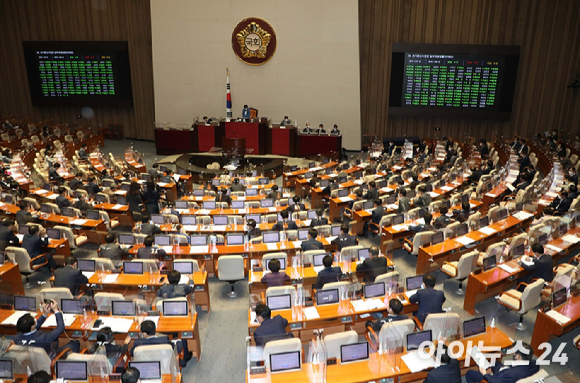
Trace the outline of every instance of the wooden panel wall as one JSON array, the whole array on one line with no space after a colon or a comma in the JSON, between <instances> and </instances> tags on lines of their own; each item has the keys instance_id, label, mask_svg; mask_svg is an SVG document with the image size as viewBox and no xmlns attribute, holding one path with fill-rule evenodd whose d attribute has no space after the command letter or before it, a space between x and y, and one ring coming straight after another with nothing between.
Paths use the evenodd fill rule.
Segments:
<instances>
[{"instance_id":1,"label":"wooden panel wall","mask_svg":"<svg viewBox=\"0 0 580 383\"><path fill-rule=\"evenodd\" d=\"M435 127L441 127L441 134L463 139L466 135L491 138L492 134L511 136L515 134L530 135L538 131L557 128L575 135L580 132L580 91L574 92L565 86L571 83L575 76L580 77L580 0L391 0L385 1L359 0L359 20L361 75L361 117L363 134L376 133L383 137L413 135L435 137ZM393 43L480 44L521 45L520 65L511 121L496 121L388 116L391 51Z\"/></svg>"},{"instance_id":2,"label":"wooden panel wall","mask_svg":"<svg viewBox=\"0 0 580 383\"><path fill-rule=\"evenodd\" d=\"M126 137L154 140L154 107L150 4L148 0L6 0L0 3L0 110L3 114L34 118L37 121L48 119L53 119L55 123L66 122L81 125L97 127L101 125L105 128L110 122L123 124ZM95 108L93 119L77 118L81 113L81 108L46 108L32 107L22 47L22 41L128 41L129 56L131 71L134 105L132 109L116 108Z\"/></svg>"}]
</instances>

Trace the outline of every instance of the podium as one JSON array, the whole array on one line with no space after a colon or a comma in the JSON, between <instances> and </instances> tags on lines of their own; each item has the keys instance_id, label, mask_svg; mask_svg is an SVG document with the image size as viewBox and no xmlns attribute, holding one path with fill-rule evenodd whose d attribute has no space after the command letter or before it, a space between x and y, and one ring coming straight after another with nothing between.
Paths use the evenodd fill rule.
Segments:
<instances>
[{"instance_id":1,"label":"podium","mask_svg":"<svg viewBox=\"0 0 580 383\"><path fill-rule=\"evenodd\" d=\"M246 147L245 138L226 137L222 137L222 153L225 157L234 158L243 158L246 153Z\"/></svg>"},{"instance_id":2,"label":"podium","mask_svg":"<svg viewBox=\"0 0 580 383\"><path fill-rule=\"evenodd\" d=\"M259 155L267 154L267 148L266 144L267 138L267 124L262 122L222 122L221 125L225 130L224 137L236 137L245 138L246 148L248 149L252 149L252 154L261 154ZM221 146L220 144L215 146Z\"/></svg>"},{"instance_id":3,"label":"podium","mask_svg":"<svg viewBox=\"0 0 580 383\"><path fill-rule=\"evenodd\" d=\"M294 157L296 153L296 143L297 129L293 127L279 128L281 127L274 127L268 130L268 153L273 154Z\"/></svg>"}]
</instances>

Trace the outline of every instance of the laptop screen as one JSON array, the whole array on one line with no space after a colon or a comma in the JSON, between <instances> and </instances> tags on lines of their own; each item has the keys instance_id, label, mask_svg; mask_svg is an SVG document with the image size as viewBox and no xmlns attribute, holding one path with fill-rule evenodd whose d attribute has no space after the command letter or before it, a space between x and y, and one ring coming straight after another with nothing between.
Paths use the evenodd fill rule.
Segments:
<instances>
[{"instance_id":1,"label":"laptop screen","mask_svg":"<svg viewBox=\"0 0 580 383\"><path fill-rule=\"evenodd\" d=\"M479 221L480 228L483 228L488 226L489 224L489 217L487 216L483 216Z\"/></svg>"},{"instance_id":2,"label":"laptop screen","mask_svg":"<svg viewBox=\"0 0 580 383\"><path fill-rule=\"evenodd\" d=\"M193 195L197 197L203 197L205 193L205 190L203 189L194 189L193 191Z\"/></svg>"},{"instance_id":3,"label":"laptop screen","mask_svg":"<svg viewBox=\"0 0 580 383\"><path fill-rule=\"evenodd\" d=\"M372 209L374 206L374 201L365 201L364 203L363 201L362 209L365 210Z\"/></svg>"},{"instance_id":4,"label":"laptop screen","mask_svg":"<svg viewBox=\"0 0 580 383\"><path fill-rule=\"evenodd\" d=\"M244 209L245 203L243 200L236 200L231 202L231 208L234 209Z\"/></svg>"},{"instance_id":5,"label":"laptop screen","mask_svg":"<svg viewBox=\"0 0 580 383\"><path fill-rule=\"evenodd\" d=\"M416 290L421 288L423 283L423 276L425 275L419 275L417 276L411 277L407 277L406 280L406 289L407 291Z\"/></svg>"},{"instance_id":6,"label":"laptop screen","mask_svg":"<svg viewBox=\"0 0 580 383\"><path fill-rule=\"evenodd\" d=\"M183 225L196 225L196 216L190 215L182 215L181 217L181 221Z\"/></svg>"},{"instance_id":7,"label":"laptop screen","mask_svg":"<svg viewBox=\"0 0 580 383\"><path fill-rule=\"evenodd\" d=\"M309 210L307 213L307 219L315 219L317 217L316 212L315 210Z\"/></svg>"},{"instance_id":8,"label":"laptop screen","mask_svg":"<svg viewBox=\"0 0 580 383\"><path fill-rule=\"evenodd\" d=\"M0 361L0 379L11 380L13 379L13 364L12 360L3 359L1 360Z\"/></svg>"},{"instance_id":9,"label":"laptop screen","mask_svg":"<svg viewBox=\"0 0 580 383\"><path fill-rule=\"evenodd\" d=\"M173 264L173 270L179 271L182 274L189 275L193 274L193 263L191 262L178 262L174 261Z\"/></svg>"},{"instance_id":10,"label":"laptop screen","mask_svg":"<svg viewBox=\"0 0 580 383\"><path fill-rule=\"evenodd\" d=\"M339 189L337 192L337 197L347 197L349 194L348 189Z\"/></svg>"},{"instance_id":11,"label":"laptop screen","mask_svg":"<svg viewBox=\"0 0 580 383\"><path fill-rule=\"evenodd\" d=\"M143 274L144 266L143 262L123 262L123 272L126 274Z\"/></svg>"},{"instance_id":12,"label":"laptop screen","mask_svg":"<svg viewBox=\"0 0 580 383\"><path fill-rule=\"evenodd\" d=\"M330 289L326 290L320 290L316 291L316 299L317 305L321 305L337 303L339 302L339 290L337 289Z\"/></svg>"},{"instance_id":13,"label":"laptop screen","mask_svg":"<svg viewBox=\"0 0 580 383\"><path fill-rule=\"evenodd\" d=\"M58 240L61 238L61 234L60 229L51 228L47 228L46 230L48 238Z\"/></svg>"},{"instance_id":14,"label":"laptop screen","mask_svg":"<svg viewBox=\"0 0 580 383\"><path fill-rule=\"evenodd\" d=\"M521 245L515 246L510 252L513 259L518 258L524 255L525 251L524 244L519 244Z\"/></svg>"},{"instance_id":15,"label":"laptop screen","mask_svg":"<svg viewBox=\"0 0 580 383\"><path fill-rule=\"evenodd\" d=\"M188 315L188 301L163 301L163 316L184 316Z\"/></svg>"},{"instance_id":16,"label":"laptop screen","mask_svg":"<svg viewBox=\"0 0 580 383\"><path fill-rule=\"evenodd\" d=\"M14 298L14 310L17 311L26 311L35 312L37 311L36 302L36 297L32 296L23 296L15 295Z\"/></svg>"},{"instance_id":17,"label":"laptop screen","mask_svg":"<svg viewBox=\"0 0 580 383\"><path fill-rule=\"evenodd\" d=\"M495 267L497 262L496 258L497 257L493 255L489 257L483 259L482 264L483 262L483 270L486 271L487 271Z\"/></svg>"},{"instance_id":18,"label":"laptop screen","mask_svg":"<svg viewBox=\"0 0 580 383\"><path fill-rule=\"evenodd\" d=\"M214 225L227 225L228 223L228 217L224 215L220 216L215 216L213 217L213 221Z\"/></svg>"},{"instance_id":19,"label":"laptop screen","mask_svg":"<svg viewBox=\"0 0 580 383\"><path fill-rule=\"evenodd\" d=\"M432 331L430 330L420 332L407 334L407 351L410 351L418 349L420 345L424 342L432 342Z\"/></svg>"},{"instance_id":20,"label":"laptop screen","mask_svg":"<svg viewBox=\"0 0 580 383\"><path fill-rule=\"evenodd\" d=\"M279 241L279 232L265 232L267 233L263 233L263 243L278 243Z\"/></svg>"},{"instance_id":21,"label":"laptop screen","mask_svg":"<svg viewBox=\"0 0 580 383\"><path fill-rule=\"evenodd\" d=\"M503 220L507 218L508 214L507 210L502 208L502 209L499 210L498 214L498 218L499 220Z\"/></svg>"},{"instance_id":22,"label":"laptop screen","mask_svg":"<svg viewBox=\"0 0 580 383\"><path fill-rule=\"evenodd\" d=\"M157 225L161 225L165 223L165 217L162 215L157 214L153 214L152 216L151 214L151 222Z\"/></svg>"},{"instance_id":23,"label":"laptop screen","mask_svg":"<svg viewBox=\"0 0 580 383\"><path fill-rule=\"evenodd\" d=\"M51 214L52 212L52 207L46 204L41 204L41 209L40 209L42 213Z\"/></svg>"},{"instance_id":24,"label":"laptop screen","mask_svg":"<svg viewBox=\"0 0 580 383\"><path fill-rule=\"evenodd\" d=\"M88 260L81 259L77 260L77 269L82 271L93 272L95 271L95 260Z\"/></svg>"},{"instance_id":25,"label":"laptop screen","mask_svg":"<svg viewBox=\"0 0 580 383\"><path fill-rule=\"evenodd\" d=\"M95 210L88 210L86 215L87 219L92 220L100 220L100 218L99 211Z\"/></svg>"},{"instance_id":26,"label":"laptop screen","mask_svg":"<svg viewBox=\"0 0 580 383\"><path fill-rule=\"evenodd\" d=\"M226 237L226 244L229 245L240 245L244 244L244 236L242 233L238 234L237 233L235 234L227 234Z\"/></svg>"},{"instance_id":27,"label":"laptop screen","mask_svg":"<svg viewBox=\"0 0 580 383\"><path fill-rule=\"evenodd\" d=\"M460 224L462 225L457 226L456 231L456 235L458 236L462 236L468 233L468 227L467 223Z\"/></svg>"},{"instance_id":28,"label":"laptop screen","mask_svg":"<svg viewBox=\"0 0 580 383\"><path fill-rule=\"evenodd\" d=\"M95 201L99 203L105 203L106 201L106 197L107 196L98 194L96 195L95 196Z\"/></svg>"},{"instance_id":29,"label":"laptop screen","mask_svg":"<svg viewBox=\"0 0 580 383\"><path fill-rule=\"evenodd\" d=\"M56 361L56 378L59 378L70 381L88 381L87 361Z\"/></svg>"},{"instance_id":30,"label":"laptop screen","mask_svg":"<svg viewBox=\"0 0 580 383\"><path fill-rule=\"evenodd\" d=\"M188 202L186 201L176 201L175 204L175 208L178 209L188 209Z\"/></svg>"},{"instance_id":31,"label":"laptop screen","mask_svg":"<svg viewBox=\"0 0 580 383\"><path fill-rule=\"evenodd\" d=\"M272 373L285 371L292 370L297 370L301 368L301 360L300 351L293 351L293 352L270 354L270 370Z\"/></svg>"},{"instance_id":32,"label":"laptop screen","mask_svg":"<svg viewBox=\"0 0 580 383\"><path fill-rule=\"evenodd\" d=\"M62 215L66 217L72 217L75 215L75 211L71 208L69 207L65 207L61 209L61 211Z\"/></svg>"},{"instance_id":33,"label":"laptop screen","mask_svg":"<svg viewBox=\"0 0 580 383\"><path fill-rule=\"evenodd\" d=\"M112 301L111 300L112 310L112 315L115 316L115 315L122 316L131 316L135 315L135 305L133 301L116 300Z\"/></svg>"},{"instance_id":34,"label":"laptop screen","mask_svg":"<svg viewBox=\"0 0 580 383\"><path fill-rule=\"evenodd\" d=\"M468 337L484 333L486 332L486 321L484 316L476 318L469 320L463 321L463 331L464 337Z\"/></svg>"},{"instance_id":35,"label":"laptop screen","mask_svg":"<svg viewBox=\"0 0 580 383\"><path fill-rule=\"evenodd\" d=\"M154 235L155 245L160 246L169 246L170 244L170 236L166 235Z\"/></svg>"},{"instance_id":36,"label":"laptop screen","mask_svg":"<svg viewBox=\"0 0 580 383\"><path fill-rule=\"evenodd\" d=\"M203 209L211 210L216 209L216 202L214 201L204 201L203 204Z\"/></svg>"},{"instance_id":37,"label":"laptop screen","mask_svg":"<svg viewBox=\"0 0 580 383\"><path fill-rule=\"evenodd\" d=\"M117 204L123 205L127 205L127 198L124 196L117 196Z\"/></svg>"},{"instance_id":38,"label":"laptop screen","mask_svg":"<svg viewBox=\"0 0 580 383\"><path fill-rule=\"evenodd\" d=\"M538 238L538 242L542 245L544 245L548 243L548 234L541 234Z\"/></svg>"},{"instance_id":39,"label":"laptop screen","mask_svg":"<svg viewBox=\"0 0 580 383\"><path fill-rule=\"evenodd\" d=\"M291 307L291 294L283 294L285 295L269 296L267 298L267 306L272 310L279 310L290 309Z\"/></svg>"},{"instance_id":40,"label":"laptop screen","mask_svg":"<svg viewBox=\"0 0 580 383\"><path fill-rule=\"evenodd\" d=\"M443 232L438 232L431 236L431 245L435 245L443 242L444 240L444 236Z\"/></svg>"},{"instance_id":41,"label":"laptop screen","mask_svg":"<svg viewBox=\"0 0 580 383\"><path fill-rule=\"evenodd\" d=\"M269 178L267 177L261 177L263 178L259 178L258 183L259 181L259 185L267 185L269 182Z\"/></svg>"},{"instance_id":42,"label":"laptop screen","mask_svg":"<svg viewBox=\"0 0 580 383\"><path fill-rule=\"evenodd\" d=\"M565 287L553 293L552 296L553 307L555 308L563 304L567 301L567 288Z\"/></svg>"},{"instance_id":43,"label":"laptop screen","mask_svg":"<svg viewBox=\"0 0 580 383\"><path fill-rule=\"evenodd\" d=\"M298 235L298 240L302 241L307 240L308 232L309 229L299 229L297 233Z\"/></svg>"},{"instance_id":44,"label":"laptop screen","mask_svg":"<svg viewBox=\"0 0 580 383\"><path fill-rule=\"evenodd\" d=\"M250 188L246 189L246 195L249 196L256 196L258 194L258 190L254 188Z\"/></svg>"},{"instance_id":45,"label":"laptop screen","mask_svg":"<svg viewBox=\"0 0 580 383\"><path fill-rule=\"evenodd\" d=\"M363 287L363 291L365 299L367 299L375 297L384 296L385 294L385 285L382 281L378 283L370 284L365 284Z\"/></svg>"},{"instance_id":46,"label":"laptop screen","mask_svg":"<svg viewBox=\"0 0 580 383\"><path fill-rule=\"evenodd\" d=\"M253 214L250 214L246 215L246 222L247 222L251 219L252 219L258 224L262 223L261 222L261 216L259 215Z\"/></svg>"},{"instance_id":47,"label":"laptop screen","mask_svg":"<svg viewBox=\"0 0 580 383\"><path fill-rule=\"evenodd\" d=\"M313 266L315 267L319 266L323 266L323 260L326 255L329 255L327 254L315 254L317 255L313 255Z\"/></svg>"},{"instance_id":48,"label":"laptop screen","mask_svg":"<svg viewBox=\"0 0 580 383\"><path fill-rule=\"evenodd\" d=\"M330 182L327 178L326 180L321 180L320 182L320 186L321 188L325 188L325 187L329 186Z\"/></svg>"},{"instance_id":49,"label":"laptop screen","mask_svg":"<svg viewBox=\"0 0 580 383\"><path fill-rule=\"evenodd\" d=\"M464 193L461 197L461 200L462 204L464 203L468 203L469 201L469 195L465 194Z\"/></svg>"},{"instance_id":50,"label":"laptop screen","mask_svg":"<svg viewBox=\"0 0 580 383\"><path fill-rule=\"evenodd\" d=\"M140 373L140 380L157 380L161 379L161 363L162 362L158 361L136 362L132 361L134 362L129 362L129 366L137 369Z\"/></svg>"},{"instance_id":51,"label":"laptop screen","mask_svg":"<svg viewBox=\"0 0 580 383\"><path fill-rule=\"evenodd\" d=\"M190 245L193 246L206 246L207 244L207 236L205 235L191 235L190 238Z\"/></svg>"},{"instance_id":52,"label":"laptop screen","mask_svg":"<svg viewBox=\"0 0 580 383\"><path fill-rule=\"evenodd\" d=\"M331 236L339 236L341 233L341 226L339 225L334 225L332 226L331 227Z\"/></svg>"},{"instance_id":53,"label":"laptop screen","mask_svg":"<svg viewBox=\"0 0 580 383\"><path fill-rule=\"evenodd\" d=\"M286 268L286 259L284 258L273 258L269 259L266 259L265 268L267 270L269 270L268 265L269 267L269 264L272 259L276 259L280 261L280 270L285 270Z\"/></svg>"},{"instance_id":54,"label":"laptop screen","mask_svg":"<svg viewBox=\"0 0 580 383\"><path fill-rule=\"evenodd\" d=\"M341 345L341 363L346 363L361 360L365 360L369 358L369 346L368 342L361 342L357 343L345 345Z\"/></svg>"},{"instance_id":55,"label":"laptop screen","mask_svg":"<svg viewBox=\"0 0 580 383\"><path fill-rule=\"evenodd\" d=\"M84 305L84 301L79 299L70 299L62 298L61 300L62 310L63 314L83 314Z\"/></svg>"},{"instance_id":56,"label":"laptop screen","mask_svg":"<svg viewBox=\"0 0 580 383\"><path fill-rule=\"evenodd\" d=\"M119 244L128 245L134 245L135 243L135 236L131 234L119 234L119 240L118 238Z\"/></svg>"},{"instance_id":57,"label":"laptop screen","mask_svg":"<svg viewBox=\"0 0 580 383\"><path fill-rule=\"evenodd\" d=\"M404 222L404 215L402 214L398 214L400 215L395 215L392 219L392 225L396 225L403 224Z\"/></svg>"},{"instance_id":58,"label":"laptop screen","mask_svg":"<svg viewBox=\"0 0 580 383\"><path fill-rule=\"evenodd\" d=\"M360 260L364 260L369 258L370 257L369 250L368 248L364 248L362 249L358 249L358 259Z\"/></svg>"}]
</instances>

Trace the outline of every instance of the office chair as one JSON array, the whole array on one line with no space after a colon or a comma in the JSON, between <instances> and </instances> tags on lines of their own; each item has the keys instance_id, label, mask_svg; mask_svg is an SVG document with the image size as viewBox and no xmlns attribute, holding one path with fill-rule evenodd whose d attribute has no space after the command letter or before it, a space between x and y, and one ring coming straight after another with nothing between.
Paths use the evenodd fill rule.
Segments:
<instances>
[{"instance_id":1,"label":"office chair","mask_svg":"<svg viewBox=\"0 0 580 383\"><path fill-rule=\"evenodd\" d=\"M234 288L235 282L243 280L245 277L245 265L243 257L240 255L234 255L230 256L219 256L218 261L217 273L219 281L225 281L229 282L231 286L231 292L227 295L231 298L235 298L237 295Z\"/></svg>"}]
</instances>

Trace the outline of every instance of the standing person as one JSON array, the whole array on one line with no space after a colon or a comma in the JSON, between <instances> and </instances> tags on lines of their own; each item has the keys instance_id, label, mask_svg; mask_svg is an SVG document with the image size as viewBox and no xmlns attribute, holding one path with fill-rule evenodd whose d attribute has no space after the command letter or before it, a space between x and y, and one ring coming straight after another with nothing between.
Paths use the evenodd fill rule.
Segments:
<instances>
[{"instance_id":1,"label":"standing person","mask_svg":"<svg viewBox=\"0 0 580 383\"><path fill-rule=\"evenodd\" d=\"M140 185L136 182L132 181L130 185L130 188L127 194L127 201L129 206L129 210L130 210L132 214L142 214L143 210L145 210L144 204L143 197L141 193Z\"/></svg>"},{"instance_id":2,"label":"standing person","mask_svg":"<svg viewBox=\"0 0 580 383\"><path fill-rule=\"evenodd\" d=\"M382 201L379 199L375 199L373 202L374 206L374 210L372 212L371 217L371 221L365 221L363 227L363 232L358 235L361 236L366 236L368 235L370 223L375 223L373 224L379 225L382 217L383 217L384 213L384 209L382 205ZM374 234L373 232L373 237L376 236L375 232Z\"/></svg>"},{"instance_id":3,"label":"standing person","mask_svg":"<svg viewBox=\"0 0 580 383\"><path fill-rule=\"evenodd\" d=\"M143 197L146 202L146 207L150 214L159 214L159 201L161 197L155 186L155 182L147 182L146 186L146 190L143 194Z\"/></svg>"}]
</instances>

